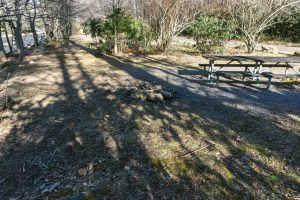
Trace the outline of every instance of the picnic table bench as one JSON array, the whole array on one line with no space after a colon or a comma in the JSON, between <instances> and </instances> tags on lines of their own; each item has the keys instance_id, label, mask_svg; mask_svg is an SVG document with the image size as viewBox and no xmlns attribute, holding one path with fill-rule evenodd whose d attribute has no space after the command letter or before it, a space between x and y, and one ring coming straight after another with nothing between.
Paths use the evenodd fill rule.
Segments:
<instances>
[{"instance_id":1,"label":"picnic table bench","mask_svg":"<svg viewBox=\"0 0 300 200\"><path fill-rule=\"evenodd\" d=\"M208 81L215 75L217 78L217 85L219 85L220 76L227 77L235 77L242 76L244 80L247 77L251 77L254 79L259 80L258 77L263 77L268 78L268 82L267 89L269 89L273 78L296 77L300 77L300 72L295 69L296 66L295 63L300 63L300 57L275 57L253 56L236 56L214 55L203 55L203 57L210 61L209 63L199 64L200 67L204 67L205 71L208 67ZM264 67L273 68L285 68L284 74L275 74L271 73L263 72ZM244 71L222 71L220 70L227 67L236 68L234 69L244 68ZM227 61L227 63L219 64L221 63L214 63L217 61ZM287 74L287 72L290 69L295 73L291 74Z\"/></svg>"}]
</instances>

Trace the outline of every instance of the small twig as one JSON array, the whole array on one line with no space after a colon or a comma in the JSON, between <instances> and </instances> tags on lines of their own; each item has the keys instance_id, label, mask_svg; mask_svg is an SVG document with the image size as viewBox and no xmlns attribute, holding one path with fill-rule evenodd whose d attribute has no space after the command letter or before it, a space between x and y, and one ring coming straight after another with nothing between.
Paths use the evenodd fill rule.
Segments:
<instances>
[{"instance_id":1,"label":"small twig","mask_svg":"<svg viewBox=\"0 0 300 200\"><path fill-rule=\"evenodd\" d=\"M58 168L62 170L66 170L66 168L59 166L55 166Z\"/></svg>"},{"instance_id":2,"label":"small twig","mask_svg":"<svg viewBox=\"0 0 300 200\"><path fill-rule=\"evenodd\" d=\"M40 167L44 169L47 169L48 167L42 160L40 163Z\"/></svg>"},{"instance_id":3,"label":"small twig","mask_svg":"<svg viewBox=\"0 0 300 200\"><path fill-rule=\"evenodd\" d=\"M51 157L48 162L48 165L51 163L54 158L55 154L59 151L56 147L54 151L51 156ZM46 166L46 168L47 168L47 167Z\"/></svg>"},{"instance_id":4,"label":"small twig","mask_svg":"<svg viewBox=\"0 0 300 200\"><path fill-rule=\"evenodd\" d=\"M66 126L66 127L62 129L59 133L63 133L67 128L68 130L68 126Z\"/></svg>"},{"instance_id":5,"label":"small twig","mask_svg":"<svg viewBox=\"0 0 300 200\"><path fill-rule=\"evenodd\" d=\"M184 144L184 147L189 141L188 139Z\"/></svg>"},{"instance_id":6,"label":"small twig","mask_svg":"<svg viewBox=\"0 0 300 200\"><path fill-rule=\"evenodd\" d=\"M119 128L114 130L111 130L110 133L116 133L124 129L124 126L123 128Z\"/></svg>"},{"instance_id":7,"label":"small twig","mask_svg":"<svg viewBox=\"0 0 300 200\"><path fill-rule=\"evenodd\" d=\"M5 103L7 109L9 105L7 104L9 104L8 99L8 86L10 73L9 71L7 74L6 86L5 91L5 100L6 102Z\"/></svg>"},{"instance_id":8,"label":"small twig","mask_svg":"<svg viewBox=\"0 0 300 200\"><path fill-rule=\"evenodd\" d=\"M178 157L183 157L188 155L192 153L194 153L201 150L205 149L214 144L209 144L203 147L200 147L194 150L188 151L188 152L181 155Z\"/></svg>"},{"instance_id":9,"label":"small twig","mask_svg":"<svg viewBox=\"0 0 300 200\"><path fill-rule=\"evenodd\" d=\"M8 177L6 177L0 180L0 184L1 184L6 181Z\"/></svg>"}]
</instances>

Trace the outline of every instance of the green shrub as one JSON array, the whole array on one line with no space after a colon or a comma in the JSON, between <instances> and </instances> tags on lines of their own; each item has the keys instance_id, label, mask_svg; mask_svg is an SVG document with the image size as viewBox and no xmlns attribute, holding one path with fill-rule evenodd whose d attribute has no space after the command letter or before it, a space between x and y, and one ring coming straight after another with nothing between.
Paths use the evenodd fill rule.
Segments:
<instances>
[{"instance_id":1,"label":"green shrub","mask_svg":"<svg viewBox=\"0 0 300 200\"><path fill-rule=\"evenodd\" d=\"M291 17L284 19L283 22L278 22L276 23L267 30L264 33L265 38L268 39L276 39L286 41L296 42L300 42L300 12L297 12Z\"/></svg>"},{"instance_id":2,"label":"green shrub","mask_svg":"<svg viewBox=\"0 0 300 200\"><path fill-rule=\"evenodd\" d=\"M87 20L84 24L84 30L85 34L90 35L97 41L100 45L99 49L103 51L103 50L108 49L106 50L112 49L114 44L114 40L117 38L118 43L118 47L120 50L130 48L136 50L141 48L146 49L150 43L153 38L154 37L150 28L147 24L144 23L139 19L127 14L120 9L116 9L111 15L107 16L107 18L103 20L99 19L91 19Z\"/></svg>"},{"instance_id":3,"label":"green shrub","mask_svg":"<svg viewBox=\"0 0 300 200\"><path fill-rule=\"evenodd\" d=\"M100 53L101 52L109 52L111 49L111 45L110 45L106 43L103 43L101 44L97 47L97 49Z\"/></svg>"},{"instance_id":4,"label":"green shrub","mask_svg":"<svg viewBox=\"0 0 300 200\"><path fill-rule=\"evenodd\" d=\"M200 51L202 53L220 53L223 51L224 47L224 41L231 38L233 35L234 28L233 23L227 20L221 19L216 17L204 16L199 16L191 27L190 32L191 36L193 37L196 42L196 49Z\"/></svg>"},{"instance_id":5,"label":"green shrub","mask_svg":"<svg viewBox=\"0 0 300 200\"><path fill-rule=\"evenodd\" d=\"M97 40L100 41L104 38L105 38L105 21L104 21L100 19L88 19L88 20L84 22L84 28L83 30L86 35L91 35L92 38Z\"/></svg>"}]
</instances>

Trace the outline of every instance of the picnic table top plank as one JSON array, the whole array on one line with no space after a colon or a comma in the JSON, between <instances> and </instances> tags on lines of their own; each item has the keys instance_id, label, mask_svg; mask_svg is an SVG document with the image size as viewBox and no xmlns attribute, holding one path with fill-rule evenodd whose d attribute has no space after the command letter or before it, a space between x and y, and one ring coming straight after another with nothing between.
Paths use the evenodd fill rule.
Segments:
<instances>
[{"instance_id":1,"label":"picnic table top plank","mask_svg":"<svg viewBox=\"0 0 300 200\"><path fill-rule=\"evenodd\" d=\"M205 58L211 61L236 61L257 62L265 62L284 63L300 63L300 57L278 57L260 56L244 56L240 55L236 56L218 55L201 55Z\"/></svg>"},{"instance_id":2,"label":"picnic table top plank","mask_svg":"<svg viewBox=\"0 0 300 200\"><path fill-rule=\"evenodd\" d=\"M245 58L241 56L234 56L218 55L201 55L205 58L212 61L253 61L253 59Z\"/></svg>"},{"instance_id":3,"label":"picnic table top plank","mask_svg":"<svg viewBox=\"0 0 300 200\"><path fill-rule=\"evenodd\" d=\"M276 62L281 63L300 63L300 57L277 57L261 56L244 56L246 57L250 59L251 59L263 62L271 62L278 63Z\"/></svg>"}]
</instances>

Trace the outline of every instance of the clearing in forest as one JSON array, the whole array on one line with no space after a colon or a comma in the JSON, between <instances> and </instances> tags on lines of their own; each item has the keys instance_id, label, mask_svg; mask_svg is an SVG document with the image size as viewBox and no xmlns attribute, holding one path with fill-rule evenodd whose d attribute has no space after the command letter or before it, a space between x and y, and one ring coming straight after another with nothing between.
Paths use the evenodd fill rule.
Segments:
<instances>
[{"instance_id":1,"label":"clearing in forest","mask_svg":"<svg viewBox=\"0 0 300 200\"><path fill-rule=\"evenodd\" d=\"M22 66L12 61L1 68L0 90L2 98L5 93L6 71L13 72L9 81L10 108L1 110L0 127L0 199L11 197L23 199L57 199L85 192L91 199L182 199L218 199L226 197L228 199L280 199L297 197L300 193L300 92L296 85L288 88L280 87L267 91L260 88L231 83L225 87L213 88L198 78L181 76L176 72L184 66L189 66L200 62L196 56L157 55L149 56L114 56L95 54L77 40L73 40L61 48L50 48L25 57ZM170 91L176 91L178 99L161 102L142 101L132 98L127 88L149 83L160 85Z\"/></svg>"}]
</instances>

